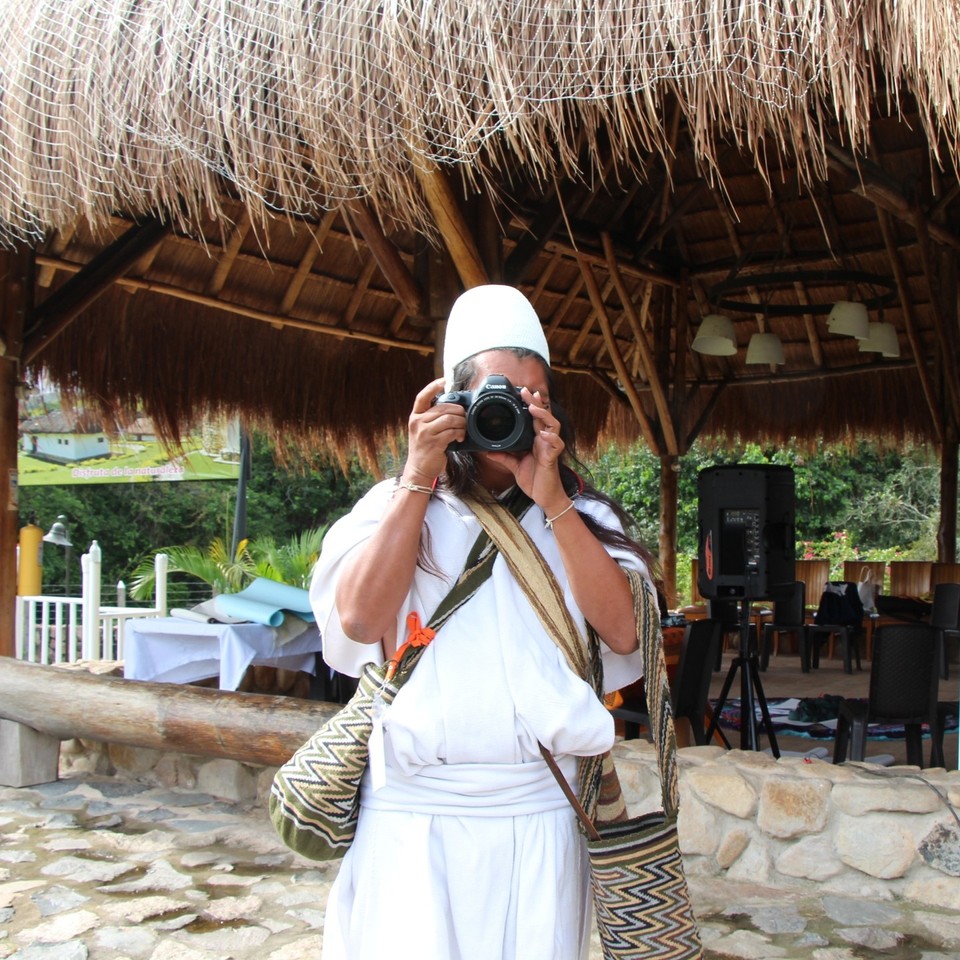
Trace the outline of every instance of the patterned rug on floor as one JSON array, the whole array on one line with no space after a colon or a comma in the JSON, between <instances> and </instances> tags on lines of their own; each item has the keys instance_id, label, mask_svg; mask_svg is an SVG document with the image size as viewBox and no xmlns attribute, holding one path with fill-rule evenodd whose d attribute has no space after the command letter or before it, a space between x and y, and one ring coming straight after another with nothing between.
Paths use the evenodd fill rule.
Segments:
<instances>
[{"instance_id":1,"label":"patterned rug on floor","mask_svg":"<svg viewBox=\"0 0 960 960\"><path fill-rule=\"evenodd\" d=\"M768 698L767 703L775 733L821 740L834 740L837 723L837 707L841 698L830 694L817 698ZM898 724L869 724L868 729L868 740L902 740L905 734L904 727ZM720 726L726 729L739 731L741 722L741 708L739 699L727 699L720 716ZM947 717L945 733L955 733L958 729L958 717L955 713ZM758 703L755 707L758 724L762 719ZM710 700L711 707L715 708L717 700ZM930 735L924 725L924 738Z\"/></svg>"}]
</instances>

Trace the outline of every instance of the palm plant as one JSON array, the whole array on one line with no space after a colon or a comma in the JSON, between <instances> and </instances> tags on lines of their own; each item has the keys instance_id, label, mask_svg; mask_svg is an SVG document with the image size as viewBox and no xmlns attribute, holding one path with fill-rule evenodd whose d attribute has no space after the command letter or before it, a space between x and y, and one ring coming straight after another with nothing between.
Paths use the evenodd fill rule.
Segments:
<instances>
[{"instance_id":1,"label":"palm plant","mask_svg":"<svg viewBox=\"0 0 960 960\"><path fill-rule=\"evenodd\" d=\"M305 530L281 545L271 537L240 541L232 558L223 538L215 538L206 549L188 545L162 548L155 552L168 554L169 559L169 573L193 577L210 585L213 594L237 593L255 579L264 578L307 588L327 526ZM154 555L142 559L134 571L130 593L132 598L143 600L152 598L155 588Z\"/></svg>"}]
</instances>

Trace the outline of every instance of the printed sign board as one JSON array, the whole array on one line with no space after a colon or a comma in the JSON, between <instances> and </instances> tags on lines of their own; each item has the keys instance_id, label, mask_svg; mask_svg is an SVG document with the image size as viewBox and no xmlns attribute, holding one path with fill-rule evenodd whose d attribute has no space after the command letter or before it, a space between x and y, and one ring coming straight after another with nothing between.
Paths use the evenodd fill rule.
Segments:
<instances>
[{"instance_id":1,"label":"printed sign board","mask_svg":"<svg viewBox=\"0 0 960 960\"><path fill-rule=\"evenodd\" d=\"M20 401L18 470L20 486L195 480L238 480L240 464L240 430L236 418L205 422L183 440L182 448L173 452L159 442L150 419L140 417L112 432L105 430L98 417L78 406L70 408L63 404L58 393L48 388L37 388Z\"/></svg>"}]
</instances>

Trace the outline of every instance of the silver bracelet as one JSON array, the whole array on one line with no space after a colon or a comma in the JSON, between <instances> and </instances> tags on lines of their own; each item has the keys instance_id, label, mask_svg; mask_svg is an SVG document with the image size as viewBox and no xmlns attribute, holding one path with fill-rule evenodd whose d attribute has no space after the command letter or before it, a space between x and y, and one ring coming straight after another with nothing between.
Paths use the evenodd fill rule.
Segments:
<instances>
[{"instance_id":1,"label":"silver bracelet","mask_svg":"<svg viewBox=\"0 0 960 960\"><path fill-rule=\"evenodd\" d=\"M396 484L398 489L405 489L414 492L426 494L431 497L434 492L434 487L415 484L404 480L400 477L397 477Z\"/></svg>"},{"instance_id":2,"label":"silver bracelet","mask_svg":"<svg viewBox=\"0 0 960 960\"><path fill-rule=\"evenodd\" d=\"M572 498L569 505L565 508L562 511L552 518L544 518L545 527L551 530L554 523L569 511L574 508L575 504L574 500Z\"/></svg>"}]
</instances>

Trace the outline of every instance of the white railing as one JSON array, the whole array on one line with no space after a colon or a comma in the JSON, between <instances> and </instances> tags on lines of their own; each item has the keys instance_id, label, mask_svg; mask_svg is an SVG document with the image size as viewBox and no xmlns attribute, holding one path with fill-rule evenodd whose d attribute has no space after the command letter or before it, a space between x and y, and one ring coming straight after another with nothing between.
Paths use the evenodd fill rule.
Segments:
<instances>
[{"instance_id":1,"label":"white railing","mask_svg":"<svg viewBox=\"0 0 960 960\"><path fill-rule=\"evenodd\" d=\"M46 664L67 663L79 660L122 660L124 628L127 620L144 617L161 617L167 615L167 581L168 559L166 554L157 554L155 558L155 594L153 607L101 606L101 551L97 541L93 541L88 552L81 557L82 581L82 596L78 598L46 596L17 596L15 656L19 659ZM118 598L123 598L125 594L118 592Z\"/></svg>"}]
</instances>

